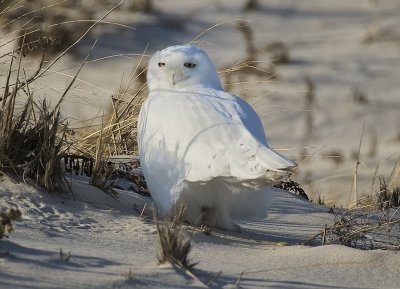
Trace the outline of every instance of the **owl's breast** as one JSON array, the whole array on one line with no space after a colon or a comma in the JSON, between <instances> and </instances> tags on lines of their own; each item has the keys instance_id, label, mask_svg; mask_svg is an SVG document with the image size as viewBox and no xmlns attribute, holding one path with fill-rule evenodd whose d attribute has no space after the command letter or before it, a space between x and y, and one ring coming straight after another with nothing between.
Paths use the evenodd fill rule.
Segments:
<instances>
[{"instance_id":1,"label":"owl's breast","mask_svg":"<svg viewBox=\"0 0 400 289\"><path fill-rule=\"evenodd\" d=\"M139 125L140 135L147 148L151 147L155 148L165 149L169 151L173 150L179 152L187 147L200 135L208 130L211 130L220 124L226 124L226 119L232 117L222 104L211 97L194 92L182 91L183 92L162 91L157 92L153 92L143 105Z\"/></svg>"}]
</instances>

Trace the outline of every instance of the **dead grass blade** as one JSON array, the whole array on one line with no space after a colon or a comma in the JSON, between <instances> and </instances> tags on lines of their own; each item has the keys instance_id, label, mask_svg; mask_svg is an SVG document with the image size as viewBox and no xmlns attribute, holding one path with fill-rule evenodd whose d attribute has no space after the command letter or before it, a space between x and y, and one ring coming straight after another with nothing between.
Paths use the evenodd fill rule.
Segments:
<instances>
[{"instance_id":1,"label":"dead grass blade","mask_svg":"<svg viewBox=\"0 0 400 289\"><path fill-rule=\"evenodd\" d=\"M76 41L69 46L53 60L50 63L50 64L37 75L36 78L40 77L47 71L56 63L69 51L81 41L96 25L102 21L111 13L115 10L125 2L125 0L122 0L116 5L112 8L102 17L90 26Z\"/></svg>"},{"instance_id":2,"label":"dead grass blade","mask_svg":"<svg viewBox=\"0 0 400 289\"><path fill-rule=\"evenodd\" d=\"M18 209L11 208L7 211L9 212L0 211L0 240L4 238L5 237L7 238L10 232L11 233L12 232L14 228L12 222L21 218L21 211Z\"/></svg>"},{"instance_id":3,"label":"dead grass blade","mask_svg":"<svg viewBox=\"0 0 400 289\"><path fill-rule=\"evenodd\" d=\"M184 269L190 270L198 263L191 263L188 258L191 248L191 244L190 239L185 234L183 227L184 218L186 211L186 206L181 206L176 215L162 223L158 219L155 212L154 216L159 242L159 255L158 260L160 264L167 262L174 264Z\"/></svg>"},{"instance_id":4,"label":"dead grass blade","mask_svg":"<svg viewBox=\"0 0 400 289\"><path fill-rule=\"evenodd\" d=\"M325 227L322 231L306 241L303 245L310 245L320 238L320 245L339 244L354 248L368 250L377 249L400 250L400 219L399 210L388 210L381 212L373 212L358 208L353 208L335 216L334 224Z\"/></svg>"},{"instance_id":5,"label":"dead grass blade","mask_svg":"<svg viewBox=\"0 0 400 289\"><path fill-rule=\"evenodd\" d=\"M365 122L363 122L362 130L357 153L356 162L353 174L353 178L352 183L351 190L350 192L354 194L354 204L357 204L358 194L357 188L357 184L358 168L360 164L360 155L362 144L364 133L365 126Z\"/></svg>"},{"instance_id":6,"label":"dead grass blade","mask_svg":"<svg viewBox=\"0 0 400 289\"><path fill-rule=\"evenodd\" d=\"M66 126L64 121L61 116L59 107L51 109L45 100L39 103L34 101L29 85L33 81L32 78L27 79L25 72L21 65L22 61L22 56L20 53L13 88L11 82L14 55L12 55L9 71L3 89L3 97L0 110L0 169L4 171L12 173L25 179L27 177L34 180L38 185L50 192L60 189L64 179L63 169L61 165L62 154L65 141L65 132ZM21 107L16 108L17 99L21 96L25 96L26 98ZM26 78L22 81L20 80L21 74ZM38 71L43 64L43 57L41 62Z\"/></svg>"}]
</instances>

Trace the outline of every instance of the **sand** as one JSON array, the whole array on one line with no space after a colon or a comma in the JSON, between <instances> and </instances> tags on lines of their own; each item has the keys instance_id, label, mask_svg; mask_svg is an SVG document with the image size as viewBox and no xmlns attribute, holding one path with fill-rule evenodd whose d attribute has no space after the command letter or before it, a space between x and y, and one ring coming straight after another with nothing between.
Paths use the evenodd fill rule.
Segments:
<instances>
[{"instance_id":1,"label":"sand","mask_svg":"<svg viewBox=\"0 0 400 289\"><path fill-rule=\"evenodd\" d=\"M1 178L0 207L18 206L24 215L21 221L15 223L15 230L8 239L0 242L2 253L9 252L0 259L0 288L200 288L204 288L215 277L210 288L234 288L240 275L240 288L398 288L400 256L397 252L380 250L364 251L339 245L317 246L303 246L303 242L322 230L326 224L331 224L334 216L323 206L313 204L288 192L276 191L274 205L267 218L253 221L238 221L243 230L240 234L213 230L210 236L190 227L185 227L192 240L192 251L189 257L192 262L198 262L193 271L198 280L192 278L180 269L169 264L158 265L158 243L155 225L148 219L141 218L135 208L150 200L142 196L125 194L117 201L83 182L78 190L74 190L75 195L50 195L23 184L17 184L6 177ZM90 192L92 200L86 196Z\"/></svg>"}]
</instances>

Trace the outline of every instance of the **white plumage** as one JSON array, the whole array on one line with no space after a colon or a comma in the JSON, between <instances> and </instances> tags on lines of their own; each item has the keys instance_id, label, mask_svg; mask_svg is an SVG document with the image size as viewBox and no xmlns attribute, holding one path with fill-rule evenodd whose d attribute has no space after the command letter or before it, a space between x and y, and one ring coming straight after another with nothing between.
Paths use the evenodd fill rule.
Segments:
<instances>
[{"instance_id":1,"label":"white plumage","mask_svg":"<svg viewBox=\"0 0 400 289\"><path fill-rule=\"evenodd\" d=\"M261 121L250 105L239 97L224 92L214 65L204 51L192 45L179 45L169 47L154 54L149 61L147 76L149 95L142 106L139 117L138 132L140 163L150 192L156 204L160 215L165 216L173 212L177 205L187 204L187 219L194 225L206 224L227 230L240 230L232 218L265 215L269 203L268 186L280 179L295 167L295 163L269 148Z\"/></svg>"}]
</instances>

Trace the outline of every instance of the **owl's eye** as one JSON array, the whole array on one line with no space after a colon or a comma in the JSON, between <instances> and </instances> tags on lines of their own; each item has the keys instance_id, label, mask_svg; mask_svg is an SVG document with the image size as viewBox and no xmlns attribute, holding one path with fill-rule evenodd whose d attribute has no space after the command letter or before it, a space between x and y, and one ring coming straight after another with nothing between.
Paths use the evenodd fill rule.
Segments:
<instances>
[{"instance_id":1,"label":"owl's eye","mask_svg":"<svg viewBox=\"0 0 400 289\"><path fill-rule=\"evenodd\" d=\"M193 68L197 65L196 64L188 62L184 63L184 66L188 68Z\"/></svg>"},{"instance_id":2,"label":"owl's eye","mask_svg":"<svg viewBox=\"0 0 400 289\"><path fill-rule=\"evenodd\" d=\"M160 67L164 67L165 65L165 63L163 62L159 62L158 65Z\"/></svg>"}]
</instances>

